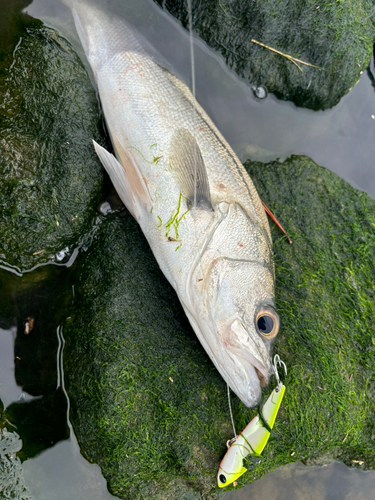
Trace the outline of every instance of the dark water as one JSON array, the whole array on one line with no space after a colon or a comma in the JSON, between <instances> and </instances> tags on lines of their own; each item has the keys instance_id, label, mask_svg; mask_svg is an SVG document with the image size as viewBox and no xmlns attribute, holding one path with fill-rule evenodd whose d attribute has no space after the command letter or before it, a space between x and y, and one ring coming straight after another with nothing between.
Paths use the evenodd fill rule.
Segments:
<instances>
[{"instance_id":1,"label":"dark water","mask_svg":"<svg viewBox=\"0 0 375 500\"><path fill-rule=\"evenodd\" d=\"M27 497L39 499L103 499L111 497L98 466L88 463L83 457L69 421L69 397L64 388L63 356L64 338L60 325L69 315L69 309L74 300L74 288L71 284L75 266L64 268L50 265L20 277L0 269L0 399L6 412L7 430L22 438L23 446L19 453L22 465L15 460L10 466L22 479ZM335 108L324 113L300 109L289 103L278 101L272 95L261 101L254 96L250 86L227 69L220 56L196 38L195 51L197 98L243 161L248 158L264 161L305 153L321 165L333 170L355 186L368 192L375 197L375 174L373 164L373 140L375 129L375 96L370 73L364 73L359 83ZM304 499L348 499L369 500L374 498L375 473L349 469L342 464L335 463L322 467L306 467L301 464L291 464L236 492L227 493L226 500L257 498L261 500ZM125 4L119 0L99 3L125 17L149 38L186 83L190 83L190 53L188 36L175 20L155 6L151 0L131 0ZM24 8L29 14L60 30L82 55L69 11L63 4L50 0L35 0L29 7L26 0L0 2L2 15L0 19L1 47L17 45L19 37L19 22L14 10ZM24 332L24 323L29 316L35 319L34 328L27 336ZM33 293L27 290L32 281Z\"/></svg>"}]
</instances>

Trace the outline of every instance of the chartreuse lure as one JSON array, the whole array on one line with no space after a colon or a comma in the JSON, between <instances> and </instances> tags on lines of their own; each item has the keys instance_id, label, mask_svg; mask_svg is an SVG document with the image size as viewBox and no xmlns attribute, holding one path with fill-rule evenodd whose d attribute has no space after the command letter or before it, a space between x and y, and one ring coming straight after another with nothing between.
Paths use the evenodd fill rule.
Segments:
<instances>
[{"instance_id":1,"label":"chartreuse lure","mask_svg":"<svg viewBox=\"0 0 375 500\"><path fill-rule=\"evenodd\" d=\"M233 439L219 467L217 478L218 486L221 488L225 487L232 483L247 471L243 464L243 459L249 455L258 456L262 453L268 441L271 432L264 426L262 419L257 415L251 421L239 435ZM286 372L286 367L277 354L274 359L274 368L276 377L278 384L269 397L263 407L262 414L264 420L270 429L272 429L276 419L285 391L285 387L280 380L277 370L277 364L283 365Z\"/></svg>"}]
</instances>

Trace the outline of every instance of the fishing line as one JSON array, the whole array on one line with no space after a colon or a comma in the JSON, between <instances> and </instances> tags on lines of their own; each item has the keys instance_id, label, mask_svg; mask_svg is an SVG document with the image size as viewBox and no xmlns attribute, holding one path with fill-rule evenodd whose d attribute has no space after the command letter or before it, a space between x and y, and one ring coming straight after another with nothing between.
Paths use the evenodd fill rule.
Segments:
<instances>
[{"instance_id":1,"label":"fishing line","mask_svg":"<svg viewBox=\"0 0 375 500\"><path fill-rule=\"evenodd\" d=\"M188 16L189 23L190 43L191 68L192 91L193 96L195 97L196 92L195 91L195 67L194 54L193 33L192 8L191 0L187 0Z\"/></svg>"},{"instance_id":2,"label":"fishing line","mask_svg":"<svg viewBox=\"0 0 375 500\"><path fill-rule=\"evenodd\" d=\"M231 420L232 425L234 434L234 438L237 438L237 435L234 422L233 414L231 405L230 392L230 388L228 383L227 386L227 391L229 407Z\"/></svg>"},{"instance_id":3,"label":"fishing line","mask_svg":"<svg viewBox=\"0 0 375 500\"><path fill-rule=\"evenodd\" d=\"M194 52L193 29L192 0L187 0L188 19L189 23L190 47L191 71L191 89L194 99L196 96L195 73L195 59ZM194 172L194 202L193 207L197 207L197 187L199 180L197 177L197 147L195 144L192 152L193 156ZM194 235L195 243L197 240L196 227L194 223L193 227L194 229ZM201 262L198 263L201 265Z\"/></svg>"},{"instance_id":4,"label":"fishing line","mask_svg":"<svg viewBox=\"0 0 375 500\"><path fill-rule=\"evenodd\" d=\"M193 31L193 27L192 4L192 0L187 0L188 19L189 23L190 45L191 72L191 90L194 97L196 97L195 78L195 61L194 54ZM197 176L197 154L196 147L194 147L193 155L194 159L194 208L197 204L197 185L198 181Z\"/></svg>"}]
</instances>

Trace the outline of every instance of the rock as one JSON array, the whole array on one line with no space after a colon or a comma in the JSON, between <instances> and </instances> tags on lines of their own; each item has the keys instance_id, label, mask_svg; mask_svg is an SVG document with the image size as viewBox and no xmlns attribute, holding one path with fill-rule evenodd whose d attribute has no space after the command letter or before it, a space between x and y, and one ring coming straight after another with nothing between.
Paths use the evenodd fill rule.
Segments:
<instances>
[{"instance_id":1,"label":"rock","mask_svg":"<svg viewBox=\"0 0 375 500\"><path fill-rule=\"evenodd\" d=\"M361 467L372 470L375 466L375 426L373 415L375 404L375 330L374 326L375 300L375 201L365 193L356 190L336 175L316 165L308 158L295 156L283 163L274 162L267 165L247 163L247 168L263 200L274 212L288 232L294 244L288 245L273 226L274 248L276 263L276 294L278 311L282 319L282 330L274 349L288 365L287 391L276 431L279 437L275 448L269 450L272 467L299 459L308 464L319 464L337 458L352 466L357 466L355 461L363 462ZM255 477L270 470L268 463L264 461Z\"/></svg>"},{"instance_id":2,"label":"rock","mask_svg":"<svg viewBox=\"0 0 375 500\"><path fill-rule=\"evenodd\" d=\"M208 45L222 53L228 65L255 87L264 86L279 98L292 101L298 105L316 110L329 108L335 105L357 82L370 61L375 34L373 22L373 2L369 0L354 0L350 2L331 2L327 0L317 3L310 0L305 2L270 0L266 2L259 0L246 1L242 0L227 1L223 0L192 0L193 29ZM185 0L155 0L181 21L184 27L188 27L187 5ZM284 57L256 43L252 39L278 51L316 66L321 69L306 66L296 61L300 68Z\"/></svg>"},{"instance_id":3,"label":"rock","mask_svg":"<svg viewBox=\"0 0 375 500\"><path fill-rule=\"evenodd\" d=\"M128 500L148 498L173 500L203 498L219 498L224 492L216 487L217 468L226 450L226 441L233 437L225 385L191 330L175 294L161 273L136 222L129 216L109 215L103 222L88 253L80 257L77 282L75 286L75 312L63 328L66 340L65 363L66 384L71 400L71 418L83 452L89 460L99 464L113 494ZM275 425L276 439L270 440L260 465L240 478L238 482L241 486L284 464L301 460L307 463L321 463L335 458L367 470L375 466L375 426L373 415L375 404L375 340L374 317L375 203L368 195L357 191L340 178L304 157L293 157L283 163L246 164L263 200L275 213L291 236L294 245L288 244L277 228L272 227L277 273L276 300L283 327L274 349L287 364L286 394ZM234 418L237 430L243 429L257 411L247 409L232 395ZM272 378L270 386L265 392L265 398L276 385Z\"/></svg>"},{"instance_id":4,"label":"rock","mask_svg":"<svg viewBox=\"0 0 375 500\"><path fill-rule=\"evenodd\" d=\"M22 447L22 442L16 432L10 432L5 428L0 429L0 494L2 499L12 499L16 498L20 500L31 500L31 496L25 483L21 461L18 457L17 454Z\"/></svg>"},{"instance_id":5,"label":"rock","mask_svg":"<svg viewBox=\"0 0 375 500\"><path fill-rule=\"evenodd\" d=\"M192 332L175 294L161 272L137 224L129 214L126 218L110 215L104 223L92 246L80 260L82 266L75 289L76 312L63 328L66 341L65 362L66 385L71 399L71 417L83 452L89 460L99 464L113 494L132 500L140 498L173 498L200 499L200 492L211 492L218 455L225 451L225 436L230 436L230 423L226 395L226 386Z\"/></svg>"},{"instance_id":6,"label":"rock","mask_svg":"<svg viewBox=\"0 0 375 500\"><path fill-rule=\"evenodd\" d=\"M2 134L0 140L0 259L9 265L24 269L47 261L66 262L83 234L89 231L96 216L95 209L101 195L102 169L93 149L91 139L101 140L101 120L94 89L81 62L68 42L51 29L44 27L37 21L25 20L21 17L18 21L21 26L17 45L8 46L1 54L0 73L0 115Z\"/></svg>"}]
</instances>

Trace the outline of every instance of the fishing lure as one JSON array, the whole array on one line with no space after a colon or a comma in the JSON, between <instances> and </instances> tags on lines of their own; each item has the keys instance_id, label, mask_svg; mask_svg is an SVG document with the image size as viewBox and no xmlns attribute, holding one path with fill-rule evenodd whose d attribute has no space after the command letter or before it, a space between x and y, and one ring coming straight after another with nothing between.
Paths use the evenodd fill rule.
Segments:
<instances>
[{"instance_id":1,"label":"fishing lure","mask_svg":"<svg viewBox=\"0 0 375 500\"><path fill-rule=\"evenodd\" d=\"M231 445L228 441L228 450L220 464L217 476L218 487L223 488L232 483L247 471L243 464L243 460L249 455L259 457L266 445L270 435L270 431L265 426L261 418L257 414L240 434L233 439ZM277 354L274 358L274 370L277 382L277 386L272 392L263 407L262 414L264 420L270 429L272 429L285 392L285 387L280 380L277 369L277 365L284 367L286 374L287 370L285 364Z\"/></svg>"}]
</instances>

